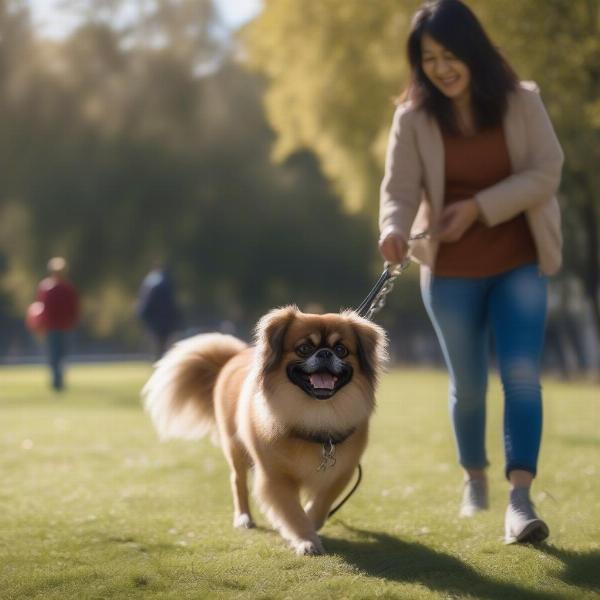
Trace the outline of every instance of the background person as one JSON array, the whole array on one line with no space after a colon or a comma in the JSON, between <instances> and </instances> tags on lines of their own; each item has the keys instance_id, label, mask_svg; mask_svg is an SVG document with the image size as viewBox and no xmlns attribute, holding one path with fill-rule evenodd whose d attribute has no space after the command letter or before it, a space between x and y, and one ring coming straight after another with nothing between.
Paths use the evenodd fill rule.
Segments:
<instances>
[{"instance_id":1,"label":"background person","mask_svg":"<svg viewBox=\"0 0 600 600\"><path fill-rule=\"evenodd\" d=\"M168 348L170 338L181 325L180 311L177 304L174 284L168 269L159 264L147 274L142 283L139 293L137 311L138 315L154 339L155 343L155 359L160 359Z\"/></svg>"},{"instance_id":2,"label":"background person","mask_svg":"<svg viewBox=\"0 0 600 600\"><path fill-rule=\"evenodd\" d=\"M79 295L75 287L67 279L68 264L63 257L55 257L50 259L47 265L48 276L39 283L37 291L37 301L35 305L37 312L35 316L38 330L45 335L46 353L51 372L51 386L56 391L61 391L64 387L64 361L67 349L67 332L73 329L78 322L80 309Z\"/></svg>"},{"instance_id":3,"label":"background person","mask_svg":"<svg viewBox=\"0 0 600 600\"><path fill-rule=\"evenodd\" d=\"M505 520L506 542L533 542L543 540L549 533L546 523L536 515L528 492L536 474L542 427L542 403L539 373L547 302L547 276L557 272L561 262L561 239L559 209L555 197L564 156L536 87L519 81L512 68L493 46L474 14L460 0L442 0L424 5L415 15L407 45L411 76L404 103L397 107L393 120L380 199L380 250L386 260L397 264L408 254L421 265L422 298L438 337L450 375L449 403L459 459L466 477L460 516L471 516L488 507L485 438L485 403L488 369L488 333L493 332L505 401L504 430L506 476L511 485ZM413 232L429 231L430 238L407 244L411 227Z\"/></svg>"}]
</instances>

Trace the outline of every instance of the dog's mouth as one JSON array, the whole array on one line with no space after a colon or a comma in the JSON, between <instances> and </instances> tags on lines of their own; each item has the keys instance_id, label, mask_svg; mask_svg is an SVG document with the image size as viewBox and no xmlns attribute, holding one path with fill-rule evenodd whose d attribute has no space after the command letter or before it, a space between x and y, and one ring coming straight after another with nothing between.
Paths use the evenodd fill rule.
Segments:
<instances>
[{"instance_id":1,"label":"dog's mouth","mask_svg":"<svg viewBox=\"0 0 600 600\"><path fill-rule=\"evenodd\" d=\"M331 398L337 391L351 380L352 374L352 368L348 365L344 365L344 368L338 373L332 373L327 369L323 369L312 373L306 372L301 364L296 363L288 366L287 372L290 380L308 394L313 397L320 400Z\"/></svg>"}]
</instances>

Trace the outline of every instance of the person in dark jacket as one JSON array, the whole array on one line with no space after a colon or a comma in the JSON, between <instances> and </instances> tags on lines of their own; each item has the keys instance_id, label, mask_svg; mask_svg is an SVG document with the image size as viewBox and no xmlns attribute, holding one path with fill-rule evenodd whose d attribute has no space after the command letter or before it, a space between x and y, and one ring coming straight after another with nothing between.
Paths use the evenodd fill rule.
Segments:
<instances>
[{"instance_id":1,"label":"person in dark jacket","mask_svg":"<svg viewBox=\"0 0 600 600\"><path fill-rule=\"evenodd\" d=\"M73 329L78 322L80 309L79 295L75 287L67 279L68 264L63 257L54 257L48 261L48 276L40 282L37 291L37 305L39 309L39 330L45 334L47 357L51 372L51 384L54 390L61 391L64 387L64 362L67 346L67 332Z\"/></svg>"},{"instance_id":2,"label":"person in dark jacket","mask_svg":"<svg viewBox=\"0 0 600 600\"><path fill-rule=\"evenodd\" d=\"M155 355L157 360L162 357L168 347L170 338L180 326L180 314L177 304L175 290L172 278L168 270L159 265L148 273L144 279L140 290L137 311L139 317L155 340Z\"/></svg>"}]
</instances>

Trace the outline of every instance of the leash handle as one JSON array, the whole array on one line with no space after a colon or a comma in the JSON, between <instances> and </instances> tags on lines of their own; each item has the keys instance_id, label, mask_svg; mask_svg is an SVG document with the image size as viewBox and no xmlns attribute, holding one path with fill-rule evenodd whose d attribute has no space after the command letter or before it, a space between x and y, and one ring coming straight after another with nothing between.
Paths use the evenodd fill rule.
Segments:
<instances>
[{"instance_id":1,"label":"leash handle","mask_svg":"<svg viewBox=\"0 0 600 600\"><path fill-rule=\"evenodd\" d=\"M395 264L386 261L384 264L384 269L377 281L367 296L355 311L361 316L368 319L372 319L373 315L384 307L386 297L393 288L395 279L407 270L411 263L410 258L405 258L401 263ZM429 237L429 232L422 232L409 237L409 241L413 241Z\"/></svg>"},{"instance_id":2,"label":"leash handle","mask_svg":"<svg viewBox=\"0 0 600 600\"><path fill-rule=\"evenodd\" d=\"M375 284L367 296L356 310L360 316L368 319L372 319L373 315L385 306L385 299L387 295L393 288L394 280L409 267L411 261L407 259L399 264L385 263L383 271Z\"/></svg>"}]
</instances>

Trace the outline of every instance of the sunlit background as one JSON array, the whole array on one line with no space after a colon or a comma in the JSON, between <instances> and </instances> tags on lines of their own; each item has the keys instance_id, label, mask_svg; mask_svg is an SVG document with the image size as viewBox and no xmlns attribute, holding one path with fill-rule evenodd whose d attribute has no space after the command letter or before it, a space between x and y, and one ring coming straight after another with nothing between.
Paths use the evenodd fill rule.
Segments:
<instances>
[{"instance_id":1,"label":"sunlit background","mask_svg":"<svg viewBox=\"0 0 600 600\"><path fill-rule=\"evenodd\" d=\"M537 81L566 155L559 200L563 213L564 269L552 280L544 365L544 442L532 500L552 531L549 545L503 546L501 537L508 490L504 470L504 399L500 377L490 376L486 413L491 507L471 523L457 517L463 477L456 461L445 401L448 383L437 341L420 299L418 268L413 265L400 277L376 319L389 333L393 361L380 381L360 488L322 531L328 557L294 557L255 507L256 530L231 528L230 480L221 450L208 440L159 440L139 397L158 351L141 318L142 283L158 261L170 268L178 313L173 341L198 332L222 331L250 341L256 320L273 307L293 302L308 311L332 311L360 304L384 266L377 250L379 189L395 100L408 84L404 44L416 0L0 0L0 599L161 598L447 598L599 598L600 397L600 0L467 0L521 77ZM44 363L59 354L62 337L31 332L25 321L50 257L60 255L69 260L69 277L81 294L81 321L68 335L66 379ZM342 444L334 476L348 461ZM315 472L321 460L317 443L314 450Z\"/></svg>"},{"instance_id":2,"label":"sunlit background","mask_svg":"<svg viewBox=\"0 0 600 600\"><path fill-rule=\"evenodd\" d=\"M141 281L158 259L170 266L183 319L178 337L218 328L249 338L257 318L272 307L293 302L306 309L331 311L359 305L383 267L376 248L378 191L394 99L407 83L403 41L417 1L324 0L317 2L231 0L0 0L1 63L0 68L0 151L4 162L0 189L0 362L40 360L42 343L24 327L23 318L50 256L65 255L83 300L82 319L71 345L73 360L147 355L149 346L135 309ZM553 281L545 363L547 368L565 375L599 372L600 286L598 214L600 199L599 8L596 3L526 0L508 5L501 0L469 1L522 78L537 80L567 156L561 191L565 239L565 268ZM439 350L420 301L416 266L400 279L378 319L390 332L394 359L440 365Z\"/></svg>"}]
</instances>

